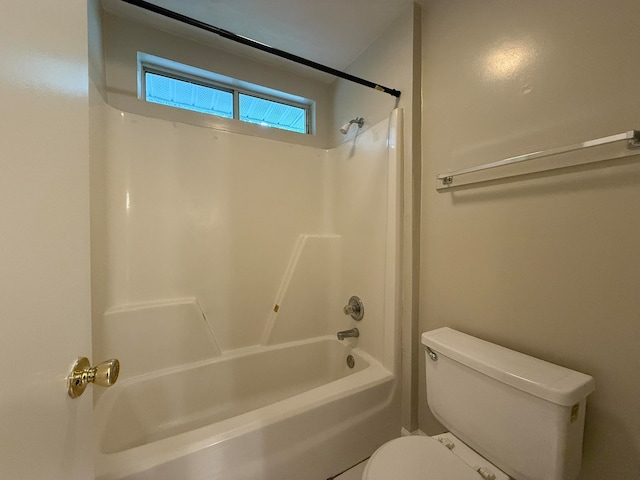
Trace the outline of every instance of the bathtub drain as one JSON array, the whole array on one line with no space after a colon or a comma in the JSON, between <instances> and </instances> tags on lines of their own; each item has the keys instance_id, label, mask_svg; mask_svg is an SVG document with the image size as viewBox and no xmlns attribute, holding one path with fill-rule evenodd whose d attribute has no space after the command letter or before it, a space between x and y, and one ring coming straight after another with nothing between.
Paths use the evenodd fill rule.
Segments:
<instances>
[{"instance_id":1,"label":"bathtub drain","mask_svg":"<svg viewBox=\"0 0 640 480\"><path fill-rule=\"evenodd\" d=\"M354 368L355 364L355 360L353 356L352 355L348 355L346 358L346 362L349 368Z\"/></svg>"}]
</instances>

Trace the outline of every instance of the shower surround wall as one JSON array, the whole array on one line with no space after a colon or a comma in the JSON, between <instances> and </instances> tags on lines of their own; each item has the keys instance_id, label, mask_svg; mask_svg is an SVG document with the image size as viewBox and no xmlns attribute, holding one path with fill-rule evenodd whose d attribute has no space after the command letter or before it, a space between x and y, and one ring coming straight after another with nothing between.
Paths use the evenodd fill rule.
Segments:
<instances>
[{"instance_id":1,"label":"shower surround wall","mask_svg":"<svg viewBox=\"0 0 640 480\"><path fill-rule=\"evenodd\" d=\"M355 326L355 322L342 313L342 306L353 293L363 297L367 314L359 326L363 332L359 345L376 358L384 357L384 330L387 204L387 121L369 130L356 148L353 141L331 151L296 145L138 116L105 106L106 144L104 233L104 275L94 287L95 302L102 307L94 319L94 346L98 356L121 356L123 378L169 366L205 359L223 352L261 344L272 344L324 335Z\"/></svg>"},{"instance_id":2,"label":"shower surround wall","mask_svg":"<svg viewBox=\"0 0 640 480\"><path fill-rule=\"evenodd\" d=\"M338 126L346 122L356 113L365 118L367 125L375 124L386 117L395 104L404 110L402 184L402 312L401 317L402 329L402 427L409 431L417 430L418 384L418 369L423 360L423 349L419 341L417 288L419 284L420 234L419 214L421 193L420 188L421 167L420 158L421 100L420 83L421 67L421 6L415 3L407 8L383 34L346 69L348 73L377 81L385 85L391 85L402 92L400 100L337 78L331 85L333 101L333 123L335 127L329 133L333 142L339 143L345 140L338 130ZM351 129L348 136L354 135Z\"/></svg>"},{"instance_id":3,"label":"shower surround wall","mask_svg":"<svg viewBox=\"0 0 640 480\"><path fill-rule=\"evenodd\" d=\"M361 461L400 431L397 388L398 358L399 165L401 149L393 139L401 138L401 111L333 150L323 150L123 113L105 105L103 109L106 140L104 177L105 213L93 221L104 223L105 246L93 252L94 258L104 254L104 276L94 282L94 304L104 311L94 316L94 354L120 358L122 365L120 387L97 394L96 414L100 419L97 464L98 478L110 479L174 478L188 470L194 477L215 467L225 479L290 478L313 474L325 479ZM115 397L126 418L121 427L137 422L137 444L111 448L103 426L117 416L110 408ZM166 382L176 374L186 386L199 367L218 364L227 368L200 375L198 385L219 391L221 400ZM360 323L343 314L342 307L353 293L365 301L365 317ZM230 406L256 404L257 408L227 416L210 416ZM360 337L339 342L334 333L358 325ZM305 383L315 375L323 380L304 390L292 383L296 369ZM331 345L331 356L314 355L313 345ZM138 403L130 393L144 385L151 387ZM282 362L280 353L298 348L300 354ZM346 368L345 357L352 352L358 369ZM169 435L152 433L179 424L180 430ZM159 384L170 385L168 392L158 394ZM259 363L243 369L245 358ZM272 364L271 374L255 374ZM247 453L253 462L236 462ZM164 416L157 417L157 407L166 407ZM115 433L122 438L130 437L125 429ZM314 368L301 373L305 361Z\"/></svg>"},{"instance_id":4,"label":"shower surround wall","mask_svg":"<svg viewBox=\"0 0 640 480\"><path fill-rule=\"evenodd\" d=\"M108 109L108 227L110 272L106 275L107 307L195 296L215 331L221 348L227 350L260 343L265 313L272 310L279 282L299 234L325 232L323 181L326 154L319 150L125 114Z\"/></svg>"}]
</instances>

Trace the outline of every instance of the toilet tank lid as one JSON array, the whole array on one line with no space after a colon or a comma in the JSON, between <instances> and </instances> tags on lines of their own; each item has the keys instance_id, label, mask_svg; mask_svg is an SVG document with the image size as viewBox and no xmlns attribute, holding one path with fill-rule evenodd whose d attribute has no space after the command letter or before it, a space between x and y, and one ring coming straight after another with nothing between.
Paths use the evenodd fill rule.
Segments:
<instances>
[{"instance_id":1,"label":"toilet tank lid","mask_svg":"<svg viewBox=\"0 0 640 480\"><path fill-rule=\"evenodd\" d=\"M477 338L446 327L422 333L422 345L436 352L508 385L559 405L569 406L579 402L595 390L595 381L591 376L535 358Z\"/></svg>"}]
</instances>

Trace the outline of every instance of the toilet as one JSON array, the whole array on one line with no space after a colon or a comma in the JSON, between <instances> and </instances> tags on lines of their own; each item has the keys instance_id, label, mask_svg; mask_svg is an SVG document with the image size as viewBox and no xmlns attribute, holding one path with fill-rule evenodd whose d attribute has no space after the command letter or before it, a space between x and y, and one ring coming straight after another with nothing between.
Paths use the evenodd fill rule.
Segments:
<instances>
[{"instance_id":1,"label":"toilet","mask_svg":"<svg viewBox=\"0 0 640 480\"><path fill-rule=\"evenodd\" d=\"M596 386L592 377L479 339L445 327L423 333L421 340L425 350L427 401L432 414L450 431L436 436L406 436L384 443L369 459L362 476L364 480L575 480L580 470L586 399Z\"/></svg>"}]
</instances>

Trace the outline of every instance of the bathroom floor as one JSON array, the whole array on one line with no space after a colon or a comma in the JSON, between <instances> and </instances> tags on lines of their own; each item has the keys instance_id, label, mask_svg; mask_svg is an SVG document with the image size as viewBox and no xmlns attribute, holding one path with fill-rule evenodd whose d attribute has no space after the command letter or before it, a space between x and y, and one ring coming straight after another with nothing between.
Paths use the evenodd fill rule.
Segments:
<instances>
[{"instance_id":1,"label":"bathroom floor","mask_svg":"<svg viewBox=\"0 0 640 480\"><path fill-rule=\"evenodd\" d=\"M365 470L366 461L363 461L345 472L333 478L332 480L361 480L363 471Z\"/></svg>"}]
</instances>

